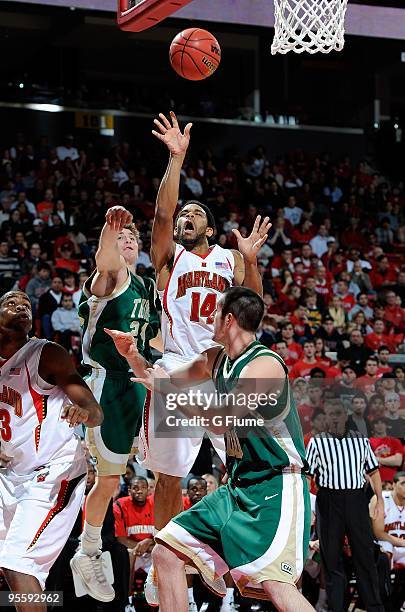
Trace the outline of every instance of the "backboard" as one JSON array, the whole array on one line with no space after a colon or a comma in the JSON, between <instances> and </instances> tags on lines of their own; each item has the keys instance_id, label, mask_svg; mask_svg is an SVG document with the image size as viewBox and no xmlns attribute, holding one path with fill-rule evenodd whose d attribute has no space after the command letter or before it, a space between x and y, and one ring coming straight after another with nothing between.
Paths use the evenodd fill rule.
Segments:
<instances>
[{"instance_id":1,"label":"backboard","mask_svg":"<svg viewBox=\"0 0 405 612\"><path fill-rule=\"evenodd\" d=\"M149 28L155 25L167 17L192 1L193 0L117 0L118 4L117 11L117 20L120 28L127 31L138 32Z\"/></svg>"}]
</instances>

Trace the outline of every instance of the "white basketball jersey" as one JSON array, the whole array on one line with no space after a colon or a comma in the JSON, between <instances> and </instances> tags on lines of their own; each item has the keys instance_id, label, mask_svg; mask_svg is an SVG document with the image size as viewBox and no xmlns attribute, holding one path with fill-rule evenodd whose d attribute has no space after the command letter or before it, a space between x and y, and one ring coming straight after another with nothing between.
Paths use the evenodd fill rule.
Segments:
<instances>
[{"instance_id":1,"label":"white basketball jersey","mask_svg":"<svg viewBox=\"0 0 405 612\"><path fill-rule=\"evenodd\" d=\"M32 339L8 360L0 364L0 430L1 450L12 459L10 467L16 474L29 474L40 467L51 463L63 463L82 458L83 454L79 438L61 417L63 407L71 403L63 391L59 387L50 385L39 376L38 370L41 353L46 340Z\"/></svg>"},{"instance_id":2,"label":"white basketball jersey","mask_svg":"<svg viewBox=\"0 0 405 612\"><path fill-rule=\"evenodd\" d=\"M234 257L232 251L216 245L210 248L209 252L203 256L187 251L182 245L176 245L173 266L165 290L159 292L163 308L162 315L162 333L164 345L164 351L192 357L215 345L212 339L214 315L218 298L224 290L233 284L234 272Z\"/></svg>"},{"instance_id":3,"label":"white basketball jersey","mask_svg":"<svg viewBox=\"0 0 405 612\"><path fill-rule=\"evenodd\" d=\"M392 496L391 492L387 491L383 492L384 506L384 519L385 531L391 535L405 540L405 507L401 507L396 504ZM393 552L393 560L394 566L398 564L405 566L405 547L394 547Z\"/></svg>"}]
</instances>

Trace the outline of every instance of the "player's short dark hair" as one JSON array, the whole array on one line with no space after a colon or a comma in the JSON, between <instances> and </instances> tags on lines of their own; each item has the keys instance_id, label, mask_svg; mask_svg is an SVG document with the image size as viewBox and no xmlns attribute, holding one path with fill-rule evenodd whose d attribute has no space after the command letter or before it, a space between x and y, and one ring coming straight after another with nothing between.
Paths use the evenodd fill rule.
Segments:
<instances>
[{"instance_id":1,"label":"player's short dark hair","mask_svg":"<svg viewBox=\"0 0 405 612\"><path fill-rule=\"evenodd\" d=\"M399 471L394 474L393 481L394 483L399 482L399 479L405 477L405 471Z\"/></svg>"},{"instance_id":2,"label":"player's short dark hair","mask_svg":"<svg viewBox=\"0 0 405 612\"><path fill-rule=\"evenodd\" d=\"M389 351L390 353L390 350L388 346L386 345L382 345L377 349L377 353L379 353L384 350L385 351Z\"/></svg>"},{"instance_id":3,"label":"player's short dark hair","mask_svg":"<svg viewBox=\"0 0 405 612\"><path fill-rule=\"evenodd\" d=\"M27 294L23 291L16 289L18 290L12 290L8 291L1 296L0 299L0 307L4 301L10 297L10 295L15 295L22 294L28 299L29 299Z\"/></svg>"},{"instance_id":4,"label":"player's short dark hair","mask_svg":"<svg viewBox=\"0 0 405 612\"><path fill-rule=\"evenodd\" d=\"M214 216L212 212L208 206L202 203L197 200L189 200L182 204L181 206L176 217L176 224L180 213L184 207L188 205L193 204L197 205L203 209L206 215L207 219L208 227L212 228L215 233L216 229L216 224Z\"/></svg>"},{"instance_id":5,"label":"player's short dark hair","mask_svg":"<svg viewBox=\"0 0 405 612\"><path fill-rule=\"evenodd\" d=\"M243 330L251 332L256 332L263 317L264 311L264 303L262 298L255 292L249 288L241 287L231 287L226 289L221 299L222 303L222 315L223 319L227 314L232 314L236 319L238 324Z\"/></svg>"}]
</instances>

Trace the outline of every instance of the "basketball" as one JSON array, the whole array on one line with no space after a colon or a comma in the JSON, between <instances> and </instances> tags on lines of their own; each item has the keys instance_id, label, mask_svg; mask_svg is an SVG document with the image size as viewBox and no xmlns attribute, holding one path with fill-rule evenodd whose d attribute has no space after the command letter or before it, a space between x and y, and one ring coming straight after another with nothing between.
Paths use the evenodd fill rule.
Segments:
<instances>
[{"instance_id":1,"label":"basketball","mask_svg":"<svg viewBox=\"0 0 405 612\"><path fill-rule=\"evenodd\" d=\"M212 75L218 67L221 60L221 50L218 42L214 36L208 31L198 28L190 28L179 33L173 40L170 47L170 61L172 66L176 73L187 80L196 81L202 80Z\"/></svg>"}]
</instances>

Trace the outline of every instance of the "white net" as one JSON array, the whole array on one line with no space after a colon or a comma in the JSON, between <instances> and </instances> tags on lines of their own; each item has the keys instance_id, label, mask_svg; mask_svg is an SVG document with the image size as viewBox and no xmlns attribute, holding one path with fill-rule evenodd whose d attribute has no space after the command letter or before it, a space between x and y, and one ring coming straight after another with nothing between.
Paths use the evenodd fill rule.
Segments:
<instances>
[{"instance_id":1,"label":"white net","mask_svg":"<svg viewBox=\"0 0 405 612\"><path fill-rule=\"evenodd\" d=\"M274 0L275 6L275 34L271 49L272 54L280 53L284 54L290 51L297 53L307 52L312 54L317 52L328 53L333 50L339 51L343 49L344 43L344 21L348 0Z\"/></svg>"}]
</instances>

